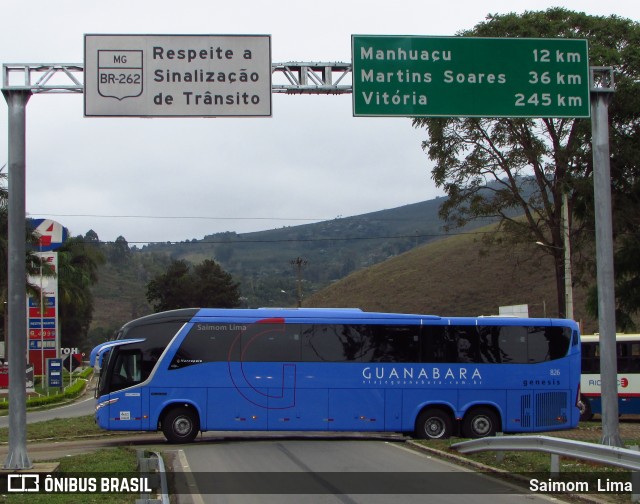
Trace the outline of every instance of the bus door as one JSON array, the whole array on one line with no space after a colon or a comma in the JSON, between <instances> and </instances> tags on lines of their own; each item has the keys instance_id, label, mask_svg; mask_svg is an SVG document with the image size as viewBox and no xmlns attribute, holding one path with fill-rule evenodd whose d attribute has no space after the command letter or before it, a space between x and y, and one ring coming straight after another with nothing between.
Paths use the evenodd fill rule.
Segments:
<instances>
[{"instance_id":1,"label":"bus door","mask_svg":"<svg viewBox=\"0 0 640 504\"><path fill-rule=\"evenodd\" d=\"M110 394L109 415L109 429L118 430L143 430L148 428L148 416L143 413L143 400L148 405L147 389L143 387L135 387L142 382L142 353L140 349L133 348L129 349L118 348L113 357L113 368L110 364L109 385ZM148 407L144 409L148 411Z\"/></svg>"}]
</instances>

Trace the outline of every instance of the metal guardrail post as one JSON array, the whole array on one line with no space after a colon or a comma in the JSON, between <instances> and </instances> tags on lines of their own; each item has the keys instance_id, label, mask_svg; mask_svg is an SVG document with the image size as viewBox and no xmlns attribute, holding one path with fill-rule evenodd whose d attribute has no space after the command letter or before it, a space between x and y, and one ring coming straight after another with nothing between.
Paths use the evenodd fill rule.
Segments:
<instances>
[{"instance_id":1,"label":"metal guardrail post","mask_svg":"<svg viewBox=\"0 0 640 504\"><path fill-rule=\"evenodd\" d=\"M558 477L560 472L560 456L556 454L552 453L551 455L550 466L550 476L553 477Z\"/></svg>"},{"instance_id":2,"label":"metal guardrail post","mask_svg":"<svg viewBox=\"0 0 640 504\"><path fill-rule=\"evenodd\" d=\"M141 493L140 498L136 500L136 504L169 504L168 488L164 463L160 454L155 452L151 452L152 457L146 457L147 453L142 449L137 449L138 466L140 473L146 476L151 488L156 489L156 495L160 498L152 498L150 494L146 493Z\"/></svg>"},{"instance_id":3,"label":"metal guardrail post","mask_svg":"<svg viewBox=\"0 0 640 504\"><path fill-rule=\"evenodd\" d=\"M631 474L631 479L632 485L634 489L640 489L640 472L634 470ZM634 503L640 501L640 494L635 492L631 496L631 501ZM629 449L640 453L640 448L637 444L629 447Z\"/></svg>"},{"instance_id":4,"label":"metal guardrail post","mask_svg":"<svg viewBox=\"0 0 640 504\"><path fill-rule=\"evenodd\" d=\"M497 451L496 454L496 462L501 463L504 461L505 453L504 451ZM501 437L505 434L502 432L497 432L496 435L496 437Z\"/></svg>"}]
</instances>

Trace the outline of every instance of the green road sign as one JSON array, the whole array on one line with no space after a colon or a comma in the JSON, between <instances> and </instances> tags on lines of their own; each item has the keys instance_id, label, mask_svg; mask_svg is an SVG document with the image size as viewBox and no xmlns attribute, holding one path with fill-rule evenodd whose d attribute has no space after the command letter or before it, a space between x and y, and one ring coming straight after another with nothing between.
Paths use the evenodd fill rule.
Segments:
<instances>
[{"instance_id":1,"label":"green road sign","mask_svg":"<svg viewBox=\"0 0 640 504\"><path fill-rule=\"evenodd\" d=\"M589 89L589 70L587 41L576 39L535 39L352 35L353 115L358 116L526 117L590 117Z\"/></svg>"}]
</instances>

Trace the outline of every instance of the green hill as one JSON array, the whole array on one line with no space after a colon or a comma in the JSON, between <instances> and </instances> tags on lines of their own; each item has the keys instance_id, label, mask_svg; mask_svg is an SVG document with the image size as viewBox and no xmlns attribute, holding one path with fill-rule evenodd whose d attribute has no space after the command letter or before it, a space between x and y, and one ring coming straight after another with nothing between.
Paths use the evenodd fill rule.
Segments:
<instances>
[{"instance_id":1,"label":"green hill","mask_svg":"<svg viewBox=\"0 0 640 504\"><path fill-rule=\"evenodd\" d=\"M299 257L305 260L304 273L305 293L315 292L355 271L381 262L443 236L443 222L437 214L443 199L441 198L351 217L339 218L328 221L243 234L228 232L209 235L200 240L193 240L175 244L155 244L144 247L141 251L165 254L177 259L184 259L195 264L207 259L214 259L241 284L241 290L247 306L256 307L268 305L293 306L296 302L296 274L291 262ZM472 223L467 229L478 227L482 223Z\"/></svg>"},{"instance_id":2,"label":"green hill","mask_svg":"<svg viewBox=\"0 0 640 504\"><path fill-rule=\"evenodd\" d=\"M529 304L531 316L557 316L552 260L536 245L487 245L483 239L488 229L477 229L479 222L469 226L464 234L443 238L443 222L439 219L438 211L442 198L363 215L246 234L220 233L176 244L158 244L132 250L127 260L111 261L100 268L98 285L94 287L95 308L91 333L92 339L101 340L130 319L150 313L151 307L145 297L147 283L154 276L165 271L170 258L185 259L195 264L205 259L214 259L240 283L245 307L296 306L296 272L290 261L300 256L308 262L302 272L305 306L358 307L367 310L430 313L442 315L496 315L500 305ZM596 324L585 315L585 290L575 289L575 315L584 322L586 331L592 332Z\"/></svg>"},{"instance_id":3,"label":"green hill","mask_svg":"<svg viewBox=\"0 0 640 504\"><path fill-rule=\"evenodd\" d=\"M553 264L549 256L535 244L515 244L490 245L484 242L481 233L490 229L484 228L475 232L449 237L417 248L379 264L354 273L309 297L303 305L310 307L356 307L364 310L460 316L498 315L499 306L528 304L530 317L558 316ZM584 333L591 333L597 330L597 322L587 315L585 309L586 289L574 288L575 318L581 321Z\"/></svg>"}]
</instances>

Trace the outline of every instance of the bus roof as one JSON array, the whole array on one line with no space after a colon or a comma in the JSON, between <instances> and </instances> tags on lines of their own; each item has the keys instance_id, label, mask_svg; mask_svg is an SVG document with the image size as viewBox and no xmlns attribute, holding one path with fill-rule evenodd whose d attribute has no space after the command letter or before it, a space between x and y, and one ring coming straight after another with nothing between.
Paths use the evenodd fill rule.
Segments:
<instances>
[{"instance_id":1,"label":"bus roof","mask_svg":"<svg viewBox=\"0 0 640 504\"><path fill-rule=\"evenodd\" d=\"M364 323L373 323L387 321L403 322L417 324L477 325L482 326L493 325L562 326L577 329L577 325L574 321L566 319L499 317L444 317L433 315L397 313L369 312L356 308L267 308L245 309L219 308L189 308L156 313L127 322L120 331L120 335L124 335L124 330L141 325L168 322L205 322L215 319L219 322L241 322L250 323L281 320L294 321L309 323L356 323L360 321Z\"/></svg>"},{"instance_id":2,"label":"bus roof","mask_svg":"<svg viewBox=\"0 0 640 504\"><path fill-rule=\"evenodd\" d=\"M640 334L632 334L616 333L616 341L640 341ZM582 335L581 338L582 342L600 342L600 335L596 333L592 335Z\"/></svg>"},{"instance_id":3,"label":"bus roof","mask_svg":"<svg viewBox=\"0 0 640 504\"><path fill-rule=\"evenodd\" d=\"M438 321L442 318L431 315L403 314L394 313L366 312L357 308L273 308L266 307L254 309L227 309L205 308L199 310L195 316L196 319L212 317L233 318L252 320L277 319L335 320L343 320L348 321L355 320L402 319L409 320L429 318Z\"/></svg>"}]
</instances>

